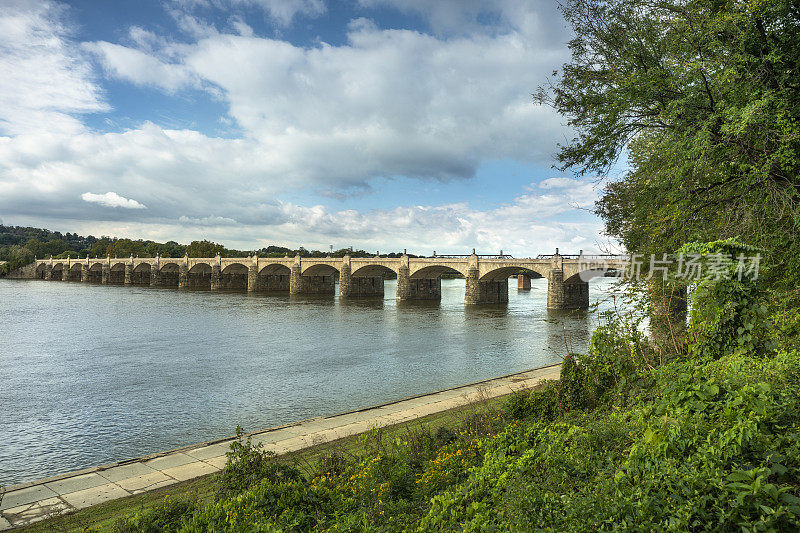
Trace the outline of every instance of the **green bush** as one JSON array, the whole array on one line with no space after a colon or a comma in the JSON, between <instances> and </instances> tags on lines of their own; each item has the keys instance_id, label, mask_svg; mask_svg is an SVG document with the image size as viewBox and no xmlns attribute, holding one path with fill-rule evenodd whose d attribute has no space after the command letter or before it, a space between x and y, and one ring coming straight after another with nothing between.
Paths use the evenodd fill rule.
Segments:
<instances>
[{"instance_id":1,"label":"green bush","mask_svg":"<svg viewBox=\"0 0 800 533\"><path fill-rule=\"evenodd\" d=\"M511 395L504 403L504 411L511 419L522 420L553 420L559 412L559 392L560 386L558 381L554 380L547 380L539 385L537 388L527 393L519 393Z\"/></svg>"},{"instance_id":2,"label":"green bush","mask_svg":"<svg viewBox=\"0 0 800 533\"><path fill-rule=\"evenodd\" d=\"M302 481L303 477L298 469L292 466L276 461L274 452L264 450L261 443L253 444L251 438L243 439L241 428L237 427L237 439L231 442L231 450L226 453L227 459L225 467L218 476L217 491L217 499L221 500L241 493L246 489L255 484L266 480L272 483L279 483L287 481Z\"/></svg>"},{"instance_id":3,"label":"green bush","mask_svg":"<svg viewBox=\"0 0 800 533\"><path fill-rule=\"evenodd\" d=\"M586 407L589 402L586 394L585 375L583 368L579 365L575 354L571 354L565 357L561 365L561 369L559 383L559 405L562 411L569 411Z\"/></svg>"},{"instance_id":4,"label":"green bush","mask_svg":"<svg viewBox=\"0 0 800 533\"><path fill-rule=\"evenodd\" d=\"M759 249L739 243L735 238L705 243L690 243L683 246L679 252L698 255L714 264L713 268L706 268L702 278L692 296L690 353L697 357L718 358L731 353L763 353L773 348L769 340L766 303L763 292L757 279L737 272L739 255L749 256L758 253Z\"/></svg>"},{"instance_id":5,"label":"green bush","mask_svg":"<svg viewBox=\"0 0 800 533\"><path fill-rule=\"evenodd\" d=\"M117 521L111 529L116 533L153 533L178 531L182 526L184 518L190 516L197 508L196 500L174 499L166 496L163 501L154 507L140 511L129 517Z\"/></svg>"},{"instance_id":6,"label":"green bush","mask_svg":"<svg viewBox=\"0 0 800 533\"><path fill-rule=\"evenodd\" d=\"M585 385L585 397L584 402L588 405L595 405L604 401L615 391L624 390L627 386L636 382L651 369L659 365L659 358L652 353L642 332L635 328L626 327L618 317L608 314L605 317L606 322L598 327L592 334L588 354L580 359Z\"/></svg>"}]
</instances>

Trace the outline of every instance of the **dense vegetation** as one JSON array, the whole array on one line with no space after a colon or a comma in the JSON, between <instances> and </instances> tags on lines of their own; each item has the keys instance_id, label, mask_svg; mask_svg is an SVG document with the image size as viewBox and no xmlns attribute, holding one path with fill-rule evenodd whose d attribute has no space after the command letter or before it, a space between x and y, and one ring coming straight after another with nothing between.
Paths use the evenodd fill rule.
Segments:
<instances>
[{"instance_id":1,"label":"dense vegetation","mask_svg":"<svg viewBox=\"0 0 800 533\"><path fill-rule=\"evenodd\" d=\"M38 228L0 225L0 261L9 261L4 265L0 265L0 277L18 267L30 263L36 258L45 258L51 256L55 258L114 257L127 257L131 256L152 257L159 253L162 257L213 257L219 254L224 257L245 257L254 254L264 257L282 257L286 255L293 256L299 254L303 257L324 257L330 253L316 250L308 250L302 247L295 249L272 245L257 250L247 251L229 249L220 244L205 240L192 242L186 245L171 241L161 243L149 240L90 236L86 237L71 233L64 234ZM375 255L362 250L340 249L331 253L335 257L341 257L348 253L353 257L366 257ZM394 252L389 254L381 254L388 257L398 257L403 254Z\"/></svg>"}]
</instances>

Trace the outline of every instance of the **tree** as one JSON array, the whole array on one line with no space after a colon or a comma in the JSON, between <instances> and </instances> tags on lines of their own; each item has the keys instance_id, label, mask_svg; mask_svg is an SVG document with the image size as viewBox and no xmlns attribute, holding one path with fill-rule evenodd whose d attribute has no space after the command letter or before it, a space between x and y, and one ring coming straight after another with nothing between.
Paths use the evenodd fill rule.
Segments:
<instances>
[{"instance_id":1,"label":"tree","mask_svg":"<svg viewBox=\"0 0 800 533\"><path fill-rule=\"evenodd\" d=\"M112 240L109 238L104 236L92 243L90 255L93 257L106 257L108 248L112 244Z\"/></svg>"},{"instance_id":2,"label":"tree","mask_svg":"<svg viewBox=\"0 0 800 533\"><path fill-rule=\"evenodd\" d=\"M134 241L130 239L118 239L109 245L106 250L106 254L112 257L130 257L131 255L138 256L145 256L146 252L145 247L142 241Z\"/></svg>"},{"instance_id":3,"label":"tree","mask_svg":"<svg viewBox=\"0 0 800 533\"><path fill-rule=\"evenodd\" d=\"M755 2L708 0L568 0L562 9L576 36L569 44L573 57L553 83L539 89L536 99L565 115L577 134L558 154L559 167L583 173L604 173L625 153L632 169L620 180L607 185L597 207L609 234L620 239L631 252L657 253L672 252L688 241L707 241L740 235L745 242L764 247L774 271L795 282L800 276L800 178L800 7L793 0L762 0Z\"/></svg>"},{"instance_id":4,"label":"tree","mask_svg":"<svg viewBox=\"0 0 800 533\"><path fill-rule=\"evenodd\" d=\"M190 257L214 257L218 254L224 257L226 251L223 245L206 240L200 241L192 241L186 248L186 254Z\"/></svg>"}]
</instances>

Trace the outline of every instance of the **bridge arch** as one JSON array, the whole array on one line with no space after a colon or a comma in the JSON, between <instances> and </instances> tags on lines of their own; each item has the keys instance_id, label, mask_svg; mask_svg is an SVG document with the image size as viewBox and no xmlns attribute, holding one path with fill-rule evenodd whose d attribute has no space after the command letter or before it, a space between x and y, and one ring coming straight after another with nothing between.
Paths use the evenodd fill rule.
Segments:
<instances>
[{"instance_id":1,"label":"bridge arch","mask_svg":"<svg viewBox=\"0 0 800 533\"><path fill-rule=\"evenodd\" d=\"M457 275L461 277L465 276L465 273L453 267L442 265L430 265L418 269L410 273L410 279L439 279L444 274L448 274Z\"/></svg>"},{"instance_id":2,"label":"bridge arch","mask_svg":"<svg viewBox=\"0 0 800 533\"><path fill-rule=\"evenodd\" d=\"M75 263L70 266L68 276L68 280L73 281L81 281L82 277L82 273L83 263Z\"/></svg>"},{"instance_id":3,"label":"bridge arch","mask_svg":"<svg viewBox=\"0 0 800 533\"><path fill-rule=\"evenodd\" d=\"M271 263L262 267L258 273L258 277L256 286L256 290L267 292L284 292L290 290L291 268L283 263Z\"/></svg>"},{"instance_id":4,"label":"bridge arch","mask_svg":"<svg viewBox=\"0 0 800 533\"><path fill-rule=\"evenodd\" d=\"M371 278L382 277L386 280L388 275L389 279L397 276L396 270L384 265L378 264L362 265L351 272L351 276L356 277L373 277Z\"/></svg>"},{"instance_id":5,"label":"bridge arch","mask_svg":"<svg viewBox=\"0 0 800 533\"><path fill-rule=\"evenodd\" d=\"M179 283L179 274L180 268L177 262L170 262L163 264L161 264L158 270L158 285L165 287L178 287Z\"/></svg>"},{"instance_id":6,"label":"bridge arch","mask_svg":"<svg viewBox=\"0 0 800 533\"><path fill-rule=\"evenodd\" d=\"M41 263L37 265L36 270L36 278L40 279L44 279L46 278L47 268L49 266L44 263Z\"/></svg>"},{"instance_id":7,"label":"bridge arch","mask_svg":"<svg viewBox=\"0 0 800 533\"><path fill-rule=\"evenodd\" d=\"M281 263L270 263L260 268L259 275L288 275L292 272L288 265Z\"/></svg>"},{"instance_id":8,"label":"bridge arch","mask_svg":"<svg viewBox=\"0 0 800 533\"><path fill-rule=\"evenodd\" d=\"M123 284L125 275L125 263L121 262L115 262L110 268L109 274L109 278L108 282L112 284Z\"/></svg>"},{"instance_id":9,"label":"bridge arch","mask_svg":"<svg viewBox=\"0 0 800 533\"><path fill-rule=\"evenodd\" d=\"M517 267L507 266L505 267L500 267L485 273L480 277L480 281L500 281L505 280L514 275L527 275L533 278L539 278L546 277L548 273L527 267Z\"/></svg>"},{"instance_id":10,"label":"bridge arch","mask_svg":"<svg viewBox=\"0 0 800 533\"><path fill-rule=\"evenodd\" d=\"M197 263L187 270L190 274L211 273L212 269L211 265L207 263Z\"/></svg>"},{"instance_id":11,"label":"bridge arch","mask_svg":"<svg viewBox=\"0 0 800 533\"><path fill-rule=\"evenodd\" d=\"M339 290L340 298L363 297L376 297L383 298L384 294L384 280L388 278L393 279L397 277L396 271L389 267L383 264L366 264L360 266L351 273L346 270L340 275L340 283Z\"/></svg>"},{"instance_id":12,"label":"bridge arch","mask_svg":"<svg viewBox=\"0 0 800 533\"><path fill-rule=\"evenodd\" d=\"M303 294L307 295L334 294L335 290L336 281L340 273L338 268L327 262L321 262L307 265L301 265L300 277L296 275L296 271L293 271L290 280L290 294Z\"/></svg>"},{"instance_id":13,"label":"bridge arch","mask_svg":"<svg viewBox=\"0 0 800 533\"><path fill-rule=\"evenodd\" d=\"M583 270L572 275L563 280L567 284L583 282L587 282L597 277L604 277L606 273L609 269L590 269L586 270Z\"/></svg>"},{"instance_id":14,"label":"bridge arch","mask_svg":"<svg viewBox=\"0 0 800 533\"><path fill-rule=\"evenodd\" d=\"M151 272L152 268L150 264L146 262L142 262L134 266L132 270L131 279L131 284L136 285L150 285L151 281Z\"/></svg>"},{"instance_id":15,"label":"bridge arch","mask_svg":"<svg viewBox=\"0 0 800 533\"><path fill-rule=\"evenodd\" d=\"M201 262L193 265L187 272L187 286L191 288L210 289L211 287L212 266L210 264Z\"/></svg>"},{"instance_id":16,"label":"bridge arch","mask_svg":"<svg viewBox=\"0 0 800 533\"><path fill-rule=\"evenodd\" d=\"M232 263L225 266L220 272L220 288L225 289L236 290L247 289L248 271L248 267L241 263Z\"/></svg>"},{"instance_id":17,"label":"bridge arch","mask_svg":"<svg viewBox=\"0 0 800 533\"><path fill-rule=\"evenodd\" d=\"M318 263L300 267L302 276L331 276L336 277L339 273L339 269L330 264L324 263Z\"/></svg>"},{"instance_id":18,"label":"bridge arch","mask_svg":"<svg viewBox=\"0 0 800 533\"><path fill-rule=\"evenodd\" d=\"M87 271L87 278L89 282L98 283L102 282L102 276L103 264L100 261L91 263Z\"/></svg>"}]
</instances>

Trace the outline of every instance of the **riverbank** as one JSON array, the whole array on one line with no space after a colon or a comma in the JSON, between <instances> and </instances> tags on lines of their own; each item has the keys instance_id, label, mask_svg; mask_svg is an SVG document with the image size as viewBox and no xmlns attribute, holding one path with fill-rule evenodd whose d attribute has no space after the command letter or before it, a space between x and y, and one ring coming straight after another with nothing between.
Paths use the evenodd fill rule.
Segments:
<instances>
[{"instance_id":1,"label":"riverbank","mask_svg":"<svg viewBox=\"0 0 800 533\"><path fill-rule=\"evenodd\" d=\"M226 454L235 436L129 460L8 487L0 505L0 530L26 526L45 519L75 512L118 499L129 498L161 488L198 479L221 470L225 466ZM265 449L280 454L286 454L353 437L374 428L394 426L460 408L478 401L504 396L516 391L530 389L547 379L558 379L560 366L554 365L499 377L327 417L318 417L287 425L270 428L250 434L254 443L262 443Z\"/></svg>"}]
</instances>

